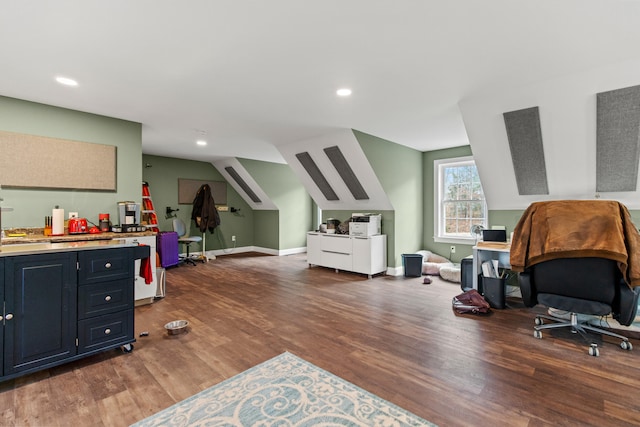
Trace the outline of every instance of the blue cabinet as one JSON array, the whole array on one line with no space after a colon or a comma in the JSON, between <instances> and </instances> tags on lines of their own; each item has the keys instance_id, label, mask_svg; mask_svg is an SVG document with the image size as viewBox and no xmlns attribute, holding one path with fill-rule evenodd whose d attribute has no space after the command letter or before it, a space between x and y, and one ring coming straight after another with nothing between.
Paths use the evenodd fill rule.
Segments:
<instances>
[{"instance_id":1,"label":"blue cabinet","mask_svg":"<svg viewBox=\"0 0 640 427\"><path fill-rule=\"evenodd\" d=\"M10 257L5 260L5 273L4 300L5 304L4 337L4 375L27 370L45 363L52 363L75 355L76 307L77 280L76 269L76 254L72 252Z\"/></svg>"},{"instance_id":2,"label":"blue cabinet","mask_svg":"<svg viewBox=\"0 0 640 427\"><path fill-rule=\"evenodd\" d=\"M149 246L122 246L105 249L77 250L65 250L54 252L0 256L0 305L3 309L0 317L0 381L51 367L120 346L130 349L134 339L134 260L149 256Z\"/></svg>"}]
</instances>

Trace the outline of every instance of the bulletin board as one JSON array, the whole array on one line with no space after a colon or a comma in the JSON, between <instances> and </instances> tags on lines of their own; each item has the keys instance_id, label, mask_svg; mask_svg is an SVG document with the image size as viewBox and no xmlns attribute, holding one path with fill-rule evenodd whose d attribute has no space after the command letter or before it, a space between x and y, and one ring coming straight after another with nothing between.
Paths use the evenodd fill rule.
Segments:
<instances>
[{"instance_id":1,"label":"bulletin board","mask_svg":"<svg viewBox=\"0 0 640 427\"><path fill-rule=\"evenodd\" d=\"M222 181L211 181L178 178L178 204L192 204L196 194L202 185L207 184L210 186L213 198L216 205L227 205L227 183Z\"/></svg>"},{"instance_id":2,"label":"bulletin board","mask_svg":"<svg viewBox=\"0 0 640 427\"><path fill-rule=\"evenodd\" d=\"M97 191L117 191L117 147L108 145L0 131L0 183L1 187L93 190Z\"/></svg>"}]
</instances>

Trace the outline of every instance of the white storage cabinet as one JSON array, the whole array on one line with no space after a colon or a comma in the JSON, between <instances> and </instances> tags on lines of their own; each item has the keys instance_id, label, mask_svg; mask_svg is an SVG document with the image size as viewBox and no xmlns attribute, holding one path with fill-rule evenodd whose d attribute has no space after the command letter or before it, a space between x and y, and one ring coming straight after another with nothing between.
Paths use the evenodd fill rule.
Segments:
<instances>
[{"instance_id":1,"label":"white storage cabinet","mask_svg":"<svg viewBox=\"0 0 640 427\"><path fill-rule=\"evenodd\" d=\"M386 271L386 235L378 235L361 237L313 232L309 232L307 236L307 259L309 264L365 274L370 276Z\"/></svg>"}]
</instances>

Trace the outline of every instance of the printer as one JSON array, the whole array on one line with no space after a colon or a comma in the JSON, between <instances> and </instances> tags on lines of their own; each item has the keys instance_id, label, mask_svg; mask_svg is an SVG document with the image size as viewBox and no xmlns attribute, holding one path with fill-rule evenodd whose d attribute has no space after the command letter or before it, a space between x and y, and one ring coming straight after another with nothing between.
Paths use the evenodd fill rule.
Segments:
<instances>
[{"instance_id":1,"label":"printer","mask_svg":"<svg viewBox=\"0 0 640 427\"><path fill-rule=\"evenodd\" d=\"M360 237L364 237L381 234L381 214L375 214L353 213L349 225L349 235Z\"/></svg>"}]
</instances>

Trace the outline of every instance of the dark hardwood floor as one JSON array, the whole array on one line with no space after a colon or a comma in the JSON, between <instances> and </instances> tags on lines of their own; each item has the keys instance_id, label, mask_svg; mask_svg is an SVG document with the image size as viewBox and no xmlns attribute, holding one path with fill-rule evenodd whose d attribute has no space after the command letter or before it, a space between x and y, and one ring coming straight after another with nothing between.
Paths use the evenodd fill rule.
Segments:
<instances>
[{"instance_id":1,"label":"dark hardwood floor","mask_svg":"<svg viewBox=\"0 0 640 427\"><path fill-rule=\"evenodd\" d=\"M0 426L126 426L283 352L288 351L430 421L443 426L555 426L559 425L602 426L640 425L640 342L631 340L636 348L630 352L621 349L616 341L604 340L599 358L588 356L587 347L578 337L558 332L538 340L532 337L534 312L511 300L511 307L483 316L454 314L450 299L461 291L459 285L435 279L431 285L424 285L421 278L380 276L369 279L360 275L307 266L305 254L280 257L255 254L225 255L207 263L167 270L167 296L151 305L136 307L136 336L145 331L150 335L137 338L134 351L128 355L116 350L0 384ZM191 323L187 334L168 336L162 325L175 319L186 319Z\"/></svg>"}]
</instances>

